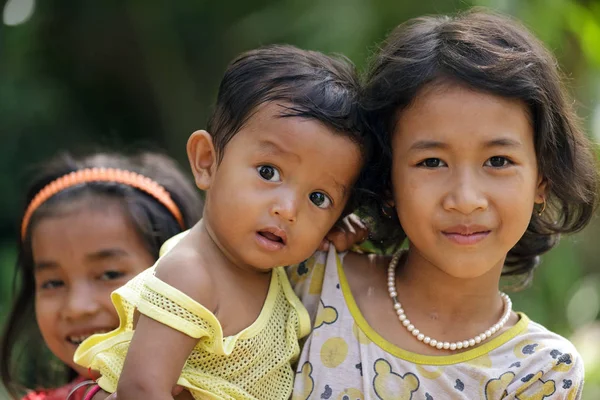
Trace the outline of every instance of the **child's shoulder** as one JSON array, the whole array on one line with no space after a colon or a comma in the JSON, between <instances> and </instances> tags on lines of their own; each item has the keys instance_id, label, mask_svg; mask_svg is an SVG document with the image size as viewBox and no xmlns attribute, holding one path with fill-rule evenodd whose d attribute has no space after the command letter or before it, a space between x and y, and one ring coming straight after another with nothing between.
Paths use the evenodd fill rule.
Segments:
<instances>
[{"instance_id":1,"label":"child's shoulder","mask_svg":"<svg viewBox=\"0 0 600 400\"><path fill-rule=\"evenodd\" d=\"M529 319L527 328L520 341L521 345L518 349L522 355L529 355L538 354L547 356L549 363L558 365L563 363L567 365L574 364L581 359L580 355L574 345L566 338L558 334L551 331L542 325ZM527 318L526 316L522 315L522 318Z\"/></svg>"},{"instance_id":2,"label":"child's shoulder","mask_svg":"<svg viewBox=\"0 0 600 400\"><path fill-rule=\"evenodd\" d=\"M197 249L194 245L194 240L187 231L169 240L173 242L166 242L161 251L161 256L157 262L153 275L160 281L174 288L183 293L210 310L214 308L212 303L215 299L214 292L215 283L209 266L205 265L205 261L201 255L201 249Z\"/></svg>"},{"instance_id":3,"label":"child's shoulder","mask_svg":"<svg viewBox=\"0 0 600 400\"><path fill-rule=\"evenodd\" d=\"M584 370L583 360L572 343L567 339L547 329L540 324L530 320L524 314L520 314L521 319L519 323L527 325L524 330L503 345L504 351L500 350L497 357L491 354L492 362L495 358L502 365L509 361L510 365L503 375L504 379L511 382L508 392L525 397L543 392L547 394L554 393L560 394L561 398L575 398L583 386Z\"/></svg>"}]
</instances>

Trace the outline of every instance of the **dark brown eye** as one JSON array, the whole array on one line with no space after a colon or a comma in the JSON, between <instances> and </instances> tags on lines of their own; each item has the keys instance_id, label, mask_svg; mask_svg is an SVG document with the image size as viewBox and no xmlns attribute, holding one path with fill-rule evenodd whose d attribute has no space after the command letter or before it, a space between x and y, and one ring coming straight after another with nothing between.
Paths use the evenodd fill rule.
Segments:
<instances>
[{"instance_id":1,"label":"dark brown eye","mask_svg":"<svg viewBox=\"0 0 600 400\"><path fill-rule=\"evenodd\" d=\"M268 181L280 181L280 175L278 170L274 167L267 165L262 165L257 168L257 170L260 176L264 179Z\"/></svg>"},{"instance_id":2,"label":"dark brown eye","mask_svg":"<svg viewBox=\"0 0 600 400\"><path fill-rule=\"evenodd\" d=\"M504 157L498 156L494 156L489 159L489 165L493 167L498 168L506 166L508 164L508 160Z\"/></svg>"}]
</instances>

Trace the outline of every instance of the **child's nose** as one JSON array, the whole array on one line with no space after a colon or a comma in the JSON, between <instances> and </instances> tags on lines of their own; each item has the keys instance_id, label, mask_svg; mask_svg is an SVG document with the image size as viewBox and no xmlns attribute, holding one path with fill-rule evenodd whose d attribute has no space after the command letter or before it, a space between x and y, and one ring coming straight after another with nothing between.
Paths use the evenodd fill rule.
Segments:
<instances>
[{"instance_id":1,"label":"child's nose","mask_svg":"<svg viewBox=\"0 0 600 400\"><path fill-rule=\"evenodd\" d=\"M485 210L488 205L488 200L482 188L482 184L473 173L466 172L462 172L455 177L451 183L452 187L444 199L444 208L448 210L454 210L466 215L470 214L477 210Z\"/></svg>"},{"instance_id":2,"label":"child's nose","mask_svg":"<svg viewBox=\"0 0 600 400\"><path fill-rule=\"evenodd\" d=\"M295 222L297 218L298 204L297 200L293 194L287 194L287 195L279 197L273 206L271 210L272 214L277 216L290 222Z\"/></svg>"},{"instance_id":3,"label":"child's nose","mask_svg":"<svg viewBox=\"0 0 600 400\"><path fill-rule=\"evenodd\" d=\"M95 291L91 285L83 284L77 284L70 287L68 292L66 301L63 310L63 315L69 319L76 319L85 317L96 313L99 307L95 294Z\"/></svg>"}]
</instances>

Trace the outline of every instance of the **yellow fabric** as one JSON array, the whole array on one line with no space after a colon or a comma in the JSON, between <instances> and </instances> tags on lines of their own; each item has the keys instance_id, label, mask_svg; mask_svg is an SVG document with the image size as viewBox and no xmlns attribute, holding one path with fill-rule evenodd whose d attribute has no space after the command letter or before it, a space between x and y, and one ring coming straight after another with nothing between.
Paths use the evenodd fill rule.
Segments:
<instances>
[{"instance_id":1,"label":"yellow fabric","mask_svg":"<svg viewBox=\"0 0 600 400\"><path fill-rule=\"evenodd\" d=\"M288 399L292 391L294 374L291 364L296 361L299 354L298 339L308 334L310 327L308 313L293 292L283 268L274 268L265 304L259 316L254 323L234 336L224 337L218 320L210 311L181 292L156 278L153 266L112 294L112 299L120 318L120 327L112 332L92 336L83 342L75 353L75 362L85 367L100 371L102 376L98 382L103 389L109 392L115 391L132 335L132 319L135 305L141 313L199 340L186 362L178 383L188 388L195 399Z\"/></svg>"},{"instance_id":2,"label":"yellow fabric","mask_svg":"<svg viewBox=\"0 0 600 400\"><path fill-rule=\"evenodd\" d=\"M359 309L347 281L343 265L344 254L338 254L331 248L328 254L318 253L306 262L288 268L290 282L308 310L313 326L311 334L306 338L297 368L292 400L326 399L374 399L391 400L484 399L489 400L512 399L522 400L529 399L560 400L581 398L584 375L583 360L569 341L532 321L524 313L518 313L520 320L513 326L480 346L455 354L435 356L421 355L402 349L386 340L371 327Z\"/></svg>"}]
</instances>

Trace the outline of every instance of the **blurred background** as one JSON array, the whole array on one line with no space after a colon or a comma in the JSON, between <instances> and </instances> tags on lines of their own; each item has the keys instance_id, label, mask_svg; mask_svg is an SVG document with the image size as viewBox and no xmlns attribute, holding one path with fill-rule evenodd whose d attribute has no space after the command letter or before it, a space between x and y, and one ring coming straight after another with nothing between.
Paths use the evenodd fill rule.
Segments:
<instances>
[{"instance_id":1,"label":"blurred background","mask_svg":"<svg viewBox=\"0 0 600 400\"><path fill-rule=\"evenodd\" d=\"M565 73L587 131L597 142L600 138L600 0L422 0L418 1L366 0L246 0L242 1L58 0L39 2L35 0L0 0L2 23L0 27L0 282L0 322L8 309L15 256L15 243L25 187L36 164L64 149L93 149L98 146L122 149L161 149L185 164L185 142L191 132L204 126L222 74L228 62L240 52L268 43L289 43L305 48L346 55L362 69L368 57L391 29L406 19L425 14L450 12L478 5L506 12L520 19L538 35L556 55ZM530 288L512 295L516 308L524 311L532 318L575 342L586 363L587 381L583 399L600 400L600 222L596 219L592 225L574 238L563 238L561 245L545 257Z\"/></svg>"}]
</instances>

